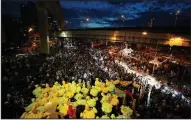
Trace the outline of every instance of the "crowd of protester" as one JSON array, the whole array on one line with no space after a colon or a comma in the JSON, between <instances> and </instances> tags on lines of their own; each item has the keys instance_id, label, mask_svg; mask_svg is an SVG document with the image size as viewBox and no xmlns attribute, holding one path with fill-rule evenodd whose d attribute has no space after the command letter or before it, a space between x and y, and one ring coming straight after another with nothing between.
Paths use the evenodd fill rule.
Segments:
<instances>
[{"instance_id":1,"label":"crowd of protester","mask_svg":"<svg viewBox=\"0 0 191 120\"><path fill-rule=\"evenodd\" d=\"M190 107L189 105L181 94L175 95L171 94L173 93L164 92L165 85L161 85L163 86L159 89L155 89L155 87L153 87L151 94L151 105L149 106L146 105L149 89L146 89L146 91L143 100L139 101L142 103L146 103L144 104L142 104L139 106L138 107L140 115L141 115L140 118L183 118L181 117L185 118L189 117ZM113 73L118 73L118 77L122 80L126 80L131 81L135 80L138 82L140 81L139 76L136 75L131 73L126 73L123 69L123 68L114 64L111 63L115 63L111 61L108 61L108 63L112 70L114 70ZM122 60L128 63L132 69L134 68L136 69L137 67L141 68L143 68L138 66L142 65L140 63L136 65L137 61L135 61L136 63L133 64L133 60L129 61L126 59L121 58L124 59ZM187 96L190 96L189 89L185 88L185 90L183 90L187 92ZM147 65L149 60L149 59L148 58L145 62ZM181 110L185 111L181 113ZM102 56L101 58L106 58ZM102 61L107 61L106 59ZM148 85L147 88L149 88ZM124 88L127 89L129 88ZM145 109L140 109L143 108ZM147 60L147 64L146 62Z\"/></svg>"},{"instance_id":2,"label":"crowd of protester","mask_svg":"<svg viewBox=\"0 0 191 120\"><path fill-rule=\"evenodd\" d=\"M138 72L149 74L155 76L159 81L163 82L168 85L180 91L185 95L189 97L190 95L189 81L190 77L189 70L191 66L189 65L181 64L175 61L171 58L170 59L170 54L168 59L164 57L159 53L156 54L156 52L149 52L145 53L140 51L133 51L132 53L127 56L118 54L118 58L119 58L123 61L125 61L131 69L135 70ZM152 64L148 62L152 60L156 57L155 56L159 59L158 60L161 64L158 66L155 65L154 70L153 69L153 64ZM119 53L120 53L119 51L123 50L125 47L118 46L118 47L117 51L114 52Z\"/></svg>"},{"instance_id":3,"label":"crowd of protester","mask_svg":"<svg viewBox=\"0 0 191 120\"><path fill-rule=\"evenodd\" d=\"M151 86L146 83L148 82L141 82L140 77L133 73L127 73L124 68L115 63L116 58L121 61L125 61L132 69L143 71L148 74L152 74L152 66L147 62L153 57L139 52L133 52L131 55L138 59L138 60L133 59L122 56L112 57L106 49L93 48L92 47L82 43L66 43L62 42L61 44L50 47L50 54L46 56L39 55L39 50L32 51L30 54L26 54L21 56L6 56L2 57L2 69L3 67L2 76L2 93L3 111L2 115L6 118L19 118L22 113L23 113L24 109L30 102L33 97L32 92L34 89L36 84L45 85L45 83L49 83L50 86L54 84L55 81L62 82L62 80L68 81L72 81L80 79L84 81L89 81L94 84L95 78L99 78L103 81L107 79L111 80L118 79L122 81L135 81L139 83L145 90L143 98L137 101L136 108L137 114L136 118L190 118L190 106L180 93L174 97L172 93L164 92L165 85L163 85L158 89L153 86L151 94L150 105L147 101L149 89ZM177 73L174 75L171 69L165 70L164 66L157 68L154 72L154 76L167 75L167 81L170 83L175 82L168 78L176 78ZM117 86L119 89L124 90L128 89L130 91L134 90L133 97L138 99L139 90L131 85L125 87ZM189 91L186 87L181 91L186 91L187 96L190 95ZM171 87L175 87L172 84ZM130 100L127 102L131 102Z\"/></svg>"}]
</instances>

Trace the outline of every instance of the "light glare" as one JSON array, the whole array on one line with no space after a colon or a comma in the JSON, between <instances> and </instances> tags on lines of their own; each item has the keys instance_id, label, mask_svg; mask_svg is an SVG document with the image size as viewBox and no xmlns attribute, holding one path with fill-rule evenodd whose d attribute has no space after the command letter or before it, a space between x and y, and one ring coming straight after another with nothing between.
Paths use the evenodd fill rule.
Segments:
<instances>
[{"instance_id":1,"label":"light glare","mask_svg":"<svg viewBox=\"0 0 191 120\"><path fill-rule=\"evenodd\" d=\"M147 32L144 32L141 34L146 35L147 35Z\"/></svg>"}]
</instances>

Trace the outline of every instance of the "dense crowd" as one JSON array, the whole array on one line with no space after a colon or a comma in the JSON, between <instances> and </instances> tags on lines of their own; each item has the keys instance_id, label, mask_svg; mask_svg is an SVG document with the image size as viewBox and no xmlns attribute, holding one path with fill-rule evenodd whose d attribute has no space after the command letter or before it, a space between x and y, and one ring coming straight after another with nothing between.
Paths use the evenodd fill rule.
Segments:
<instances>
[{"instance_id":1,"label":"dense crowd","mask_svg":"<svg viewBox=\"0 0 191 120\"><path fill-rule=\"evenodd\" d=\"M2 99L3 103L3 111L2 115L6 118L19 118L22 113L24 112L24 108L31 102L31 98L33 98L32 92L35 88L36 83L44 86L47 82L51 86L53 86L55 81L61 82L64 80L69 82L76 81L81 78L85 82L89 81L92 85L95 81L95 78L100 78L100 80L104 81L107 79L112 80L131 81L135 81L141 85L144 89L144 94L142 99L138 100L136 106L137 118L190 118L190 107L187 102L181 94L174 95L173 93L164 92L166 85L163 85L159 88L154 88L158 86L153 86L148 85L146 81L142 81L140 76L139 76L134 73L129 73L121 66L116 63L116 59L127 63L131 69L142 71L145 73L150 74L152 73L152 65L148 64L148 61L153 57L137 52L132 53L131 55L139 59L138 61L133 59L128 58L123 56L119 56L115 57L109 54L109 52L105 49L100 49L90 48L89 46L82 43L67 43L63 43L58 46L52 46L50 49L50 54L47 56L42 56L38 54L38 50L34 51L31 53L20 56L10 57L2 57L2 67L5 71L2 71L3 93ZM119 84L118 88L122 90L126 90L133 91L133 97L138 99L139 94L140 90L136 88L131 85L125 86L120 86ZM158 67L154 72L154 76L159 76L165 74L169 72L169 76L175 75L171 77L175 78L176 74L174 75L169 69L166 70L162 67ZM149 91L152 86L152 90L150 97L150 101L148 104L148 97ZM189 90L185 87L184 91L189 95ZM127 104L129 104L133 101L129 100ZM167 77L169 81L170 77Z\"/></svg>"},{"instance_id":2,"label":"dense crowd","mask_svg":"<svg viewBox=\"0 0 191 120\"><path fill-rule=\"evenodd\" d=\"M191 66L189 65L182 64L175 61L174 61L172 56L169 56L169 58L163 57L164 56L160 54L162 53L151 52L143 53L145 52L137 51L133 51L132 53L127 56L123 55L118 55L118 59L119 57L121 60L126 62L130 68L140 73L144 73L149 74L156 77L158 81L160 81L182 92L184 95L189 97L190 95L190 90L189 83L188 79L190 79L189 68L190 70ZM155 65L153 70L153 64L149 63L149 61L153 60L155 57L159 59L158 60L160 64L159 66ZM119 51L125 48L123 47L120 48L122 49L117 50L116 53L120 53Z\"/></svg>"},{"instance_id":3,"label":"dense crowd","mask_svg":"<svg viewBox=\"0 0 191 120\"><path fill-rule=\"evenodd\" d=\"M167 88L165 84L161 86L160 89L156 89L154 86L151 93L151 101L150 106L147 106L147 104L145 104L147 100L149 91L149 87L147 84L147 89L145 90L145 94L143 100L139 101L144 104L142 104L138 106L139 112L141 116L139 117L142 118L181 118L181 117L185 118L189 117L190 106L189 105L182 95L183 94L174 95L174 93L170 93L163 89ZM108 67L111 67L112 70L115 70L111 73L118 73L118 78L122 80L128 80L132 81L134 80L138 82L141 82L140 76L135 75L137 74L128 73L121 67L117 65L113 64L112 63L110 58L111 61L108 61L109 62ZM145 68L145 66L141 67L139 66L143 64L141 64L134 60L130 59L130 60L122 58L121 60L127 62L131 68L137 70L137 68ZM186 90L187 96L189 96L189 89L185 88L183 88L185 92ZM150 60L146 58L145 62L148 66L149 65L148 61ZM182 110L184 110L184 112L179 112ZM139 83L143 85L145 84L143 83ZM155 115L157 114L155 113L161 113L159 114ZM107 61L106 58L104 61ZM100 58L104 58L103 56ZM146 68L148 69L147 65ZM163 101L162 103L160 102Z\"/></svg>"}]
</instances>

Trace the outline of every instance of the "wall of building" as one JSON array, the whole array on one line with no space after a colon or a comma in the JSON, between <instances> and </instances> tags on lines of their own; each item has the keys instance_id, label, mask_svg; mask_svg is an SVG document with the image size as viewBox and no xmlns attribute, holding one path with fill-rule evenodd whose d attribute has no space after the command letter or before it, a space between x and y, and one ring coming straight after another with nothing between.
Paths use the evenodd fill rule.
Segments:
<instances>
[{"instance_id":1,"label":"wall of building","mask_svg":"<svg viewBox=\"0 0 191 120\"><path fill-rule=\"evenodd\" d=\"M2 37L1 38L1 43L5 43L6 41L6 36L3 25L2 24L2 28L1 31L2 29L1 33Z\"/></svg>"}]
</instances>

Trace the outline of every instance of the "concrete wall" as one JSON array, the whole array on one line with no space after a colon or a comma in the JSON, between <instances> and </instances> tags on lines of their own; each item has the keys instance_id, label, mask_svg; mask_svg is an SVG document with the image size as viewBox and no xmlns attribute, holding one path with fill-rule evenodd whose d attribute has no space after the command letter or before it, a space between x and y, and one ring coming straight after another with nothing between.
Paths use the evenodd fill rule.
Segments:
<instances>
[{"instance_id":1,"label":"concrete wall","mask_svg":"<svg viewBox=\"0 0 191 120\"><path fill-rule=\"evenodd\" d=\"M87 30L75 31L69 30L71 31L64 31L58 36L63 37L71 37L82 38L93 39L102 40L119 41L131 42L140 43L149 43L156 44L158 41L158 44L167 45L169 44L169 40L174 37L181 37L182 39L182 44L178 45L179 46L183 46L187 47L190 46L190 40L182 35L178 35L167 33L158 33L148 32L147 35L143 35L143 31L137 31L123 30L119 31L121 30L116 31L112 30Z\"/></svg>"}]
</instances>

